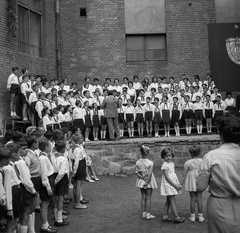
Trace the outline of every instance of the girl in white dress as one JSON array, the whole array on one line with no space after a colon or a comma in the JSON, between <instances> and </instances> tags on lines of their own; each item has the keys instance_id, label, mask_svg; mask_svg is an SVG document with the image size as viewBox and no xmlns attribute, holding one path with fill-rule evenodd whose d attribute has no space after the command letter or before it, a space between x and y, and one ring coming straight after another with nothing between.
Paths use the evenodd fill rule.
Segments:
<instances>
[{"instance_id":1,"label":"girl in white dress","mask_svg":"<svg viewBox=\"0 0 240 233\"><path fill-rule=\"evenodd\" d=\"M142 218L147 220L155 218L155 216L150 214L151 206L151 198L153 189L157 189L157 185L155 177L153 173L153 167L154 165L152 161L151 161L147 158L149 153L149 148L141 144L140 149L142 159L139 159L136 163L136 174L138 178L136 183L136 187L140 188L142 197L141 200L142 214Z\"/></svg>"},{"instance_id":2,"label":"girl in white dress","mask_svg":"<svg viewBox=\"0 0 240 233\"><path fill-rule=\"evenodd\" d=\"M197 203L198 211L198 218L199 222L203 222L204 220L203 213L202 215L203 209L202 196L202 192L197 192L196 185L196 180L198 173L199 168L200 170L200 165L202 161L202 160L199 156L201 152L200 147L196 145L192 145L189 150L190 155L192 159L189 160L185 162L184 167L184 178L182 184L182 186L185 182L185 191L189 191L190 197L190 205L191 217L188 219L192 222L195 222L195 208Z\"/></svg>"},{"instance_id":3,"label":"girl in white dress","mask_svg":"<svg viewBox=\"0 0 240 233\"><path fill-rule=\"evenodd\" d=\"M174 156L170 148L164 148L161 153L161 158L164 159L164 163L162 165L161 169L163 173L162 176L160 192L162 196L166 196L166 202L164 206L164 215L162 220L163 222L168 221L173 221L168 217L168 213L170 206L174 217L173 223L182 223L186 220L185 219L184 217L179 217L178 213L177 212L175 196L179 194L182 188L182 187L179 182L178 178L175 172L174 166L175 166L172 160Z\"/></svg>"}]
</instances>

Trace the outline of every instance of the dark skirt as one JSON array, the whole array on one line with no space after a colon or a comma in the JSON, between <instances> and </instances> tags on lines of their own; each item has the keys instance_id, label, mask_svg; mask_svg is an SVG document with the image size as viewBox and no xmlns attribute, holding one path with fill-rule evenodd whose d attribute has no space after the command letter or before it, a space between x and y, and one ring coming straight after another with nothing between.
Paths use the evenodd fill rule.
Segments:
<instances>
[{"instance_id":1,"label":"dark skirt","mask_svg":"<svg viewBox=\"0 0 240 233\"><path fill-rule=\"evenodd\" d=\"M73 121L73 125L74 129L80 128L80 129L83 133L84 128L84 124L83 119L76 119Z\"/></svg>"},{"instance_id":2,"label":"dark skirt","mask_svg":"<svg viewBox=\"0 0 240 233\"><path fill-rule=\"evenodd\" d=\"M118 113L118 123L122 124L122 123L126 122L124 120L124 113Z\"/></svg>"},{"instance_id":3,"label":"dark skirt","mask_svg":"<svg viewBox=\"0 0 240 233\"><path fill-rule=\"evenodd\" d=\"M144 120L143 113L137 113L136 116L136 122L139 123L144 123Z\"/></svg>"},{"instance_id":4,"label":"dark skirt","mask_svg":"<svg viewBox=\"0 0 240 233\"><path fill-rule=\"evenodd\" d=\"M60 125L56 123L54 124L53 125L53 129L60 129Z\"/></svg>"},{"instance_id":5,"label":"dark skirt","mask_svg":"<svg viewBox=\"0 0 240 233\"><path fill-rule=\"evenodd\" d=\"M6 210L5 206L0 205L0 220L5 219L5 218L6 214L5 216Z\"/></svg>"},{"instance_id":6,"label":"dark skirt","mask_svg":"<svg viewBox=\"0 0 240 233\"><path fill-rule=\"evenodd\" d=\"M11 84L10 90L10 94L13 94L18 95L19 91L19 85L15 84Z\"/></svg>"},{"instance_id":7,"label":"dark skirt","mask_svg":"<svg viewBox=\"0 0 240 233\"><path fill-rule=\"evenodd\" d=\"M57 196L61 195L65 195L69 193L69 181L68 176L66 173L63 178L59 181L55 187L55 195ZM54 176L56 176L55 174Z\"/></svg>"},{"instance_id":8,"label":"dark skirt","mask_svg":"<svg viewBox=\"0 0 240 233\"><path fill-rule=\"evenodd\" d=\"M178 123L179 122L180 112L179 110L172 110L172 122L174 123Z\"/></svg>"},{"instance_id":9,"label":"dark skirt","mask_svg":"<svg viewBox=\"0 0 240 233\"><path fill-rule=\"evenodd\" d=\"M132 114L126 114L126 121L127 123L135 121L134 120L134 115Z\"/></svg>"},{"instance_id":10,"label":"dark skirt","mask_svg":"<svg viewBox=\"0 0 240 233\"><path fill-rule=\"evenodd\" d=\"M22 103L25 104L27 103L26 97L21 93Z\"/></svg>"},{"instance_id":11,"label":"dark skirt","mask_svg":"<svg viewBox=\"0 0 240 233\"><path fill-rule=\"evenodd\" d=\"M193 111L191 110L184 110L183 113L183 118L186 119L193 119Z\"/></svg>"},{"instance_id":12,"label":"dark skirt","mask_svg":"<svg viewBox=\"0 0 240 233\"><path fill-rule=\"evenodd\" d=\"M39 177L32 177L31 179L33 184L36 191L36 192L40 192L42 190L43 184L42 186L42 181L41 176L37 176Z\"/></svg>"},{"instance_id":13,"label":"dark skirt","mask_svg":"<svg viewBox=\"0 0 240 233\"><path fill-rule=\"evenodd\" d=\"M76 173L73 179L76 180L85 180L86 178L86 162L85 157L84 159L79 161L78 168Z\"/></svg>"},{"instance_id":14,"label":"dark skirt","mask_svg":"<svg viewBox=\"0 0 240 233\"><path fill-rule=\"evenodd\" d=\"M199 121L202 121L203 119L203 110L199 109L194 111L196 112L194 113L195 115L195 119Z\"/></svg>"},{"instance_id":15,"label":"dark skirt","mask_svg":"<svg viewBox=\"0 0 240 233\"><path fill-rule=\"evenodd\" d=\"M215 111L215 119L217 119L222 116L223 116L223 111L221 110L217 110L219 111Z\"/></svg>"},{"instance_id":16,"label":"dark skirt","mask_svg":"<svg viewBox=\"0 0 240 233\"><path fill-rule=\"evenodd\" d=\"M170 123L170 110L163 109L162 112L163 123Z\"/></svg>"},{"instance_id":17,"label":"dark skirt","mask_svg":"<svg viewBox=\"0 0 240 233\"><path fill-rule=\"evenodd\" d=\"M101 125L107 125L107 121L105 116L101 116L100 121Z\"/></svg>"},{"instance_id":18,"label":"dark skirt","mask_svg":"<svg viewBox=\"0 0 240 233\"><path fill-rule=\"evenodd\" d=\"M89 128L92 127L92 124L90 115L85 115L85 127Z\"/></svg>"},{"instance_id":19,"label":"dark skirt","mask_svg":"<svg viewBox=\"0 0 240 233\"><path fill-rule=\"evenodd\" d=\"M34 201L34 198L32 194L28 191L26 189L24 186L24 185L21 184L20 187L21 185L21 189L22 201L24 206L28 206L33 205Z\"/></svg>"},{"instance_id":20,"label":"dark skirt","mask_svg":"<svg viewBox=\"0 0 240 233\"><path fill-rule=\"evenodd\" d=\"M153 115L152 111L148 111L146 112L145 113L145 121L152 121L153 119Z\"/></svg>"},{"instance_id":21,"label":"dark skirt","mask_svg":"<svg viewBox=\"0 0 240 233\"><path fill-rule=\"evenodd\" d=\"M22 197L21 186L19 185L15 186L13 186L12 189L12 200L13 214L14 218L19 218L19 217L24 211L24 207Z\"/></svg>"},{"instance_id":22,"label":"dark skirt","mask_svg":"<svg viewBox=\"0 0 240 233\"><path fill-rule=\"evenodd\" d=\"M61 127L62 128L66 128L69 130L67 131L72 131L72 122L62 122L60 123Z\"/></svg>"},{"instance_id":23,"label":"dark skirt","mask_svg":"<svg viewBox=\"0 0 240 233\"><path fill-rule=\"evenodd\" d=\"M93 127L99 127L100 125L99 116L97 115L93 115Z\"/></svg>"},{"instance_id":24,"label":"dark skirt","mask_svg":"<svg viewBox=\"0 0 240 233\"><path fill-rule=\"evenodd\" d=\"M31 112L34 113L36 112L36 109L35 109L37 101L33 102L32 102L30 106Z\"/></svg>"},{"instance_id":25,"label":"dark skirt","mask_svg":"<svg viewBox=\"0 0 240 233\"><path fill-rule=\"evenodd\" d=\"M52 131L53 129L53 124L50 124L46 125L47 132L48 131Z\"/></svg>"},{"instance_id":26,"label":"dark skirt","mask_svg":"<svg viewBox=\"0 0 240 233\"><path fill-rule=\"evenodd\" d=\"M40 199L43 201L47 201L51 200L52 196L49 196L47 191L46 187L43 186L42 190L39 192L40 196ZM54 192L54 174L52 174L52 175L48 177L49 183L51 187L53 194Z\"/></svg>"},{"instance_id":27,"label":"dark skirt","mask_svg":"<svg viewBox=\"0 0 240 233\"><path fill-rule=\"evenodd\" d=\"M161 117L160 112L155 112L154 115L154 123L155 123L159 124L161 121Z\"/></svg>"},{"instance_id":28,"label":"dark skirt","mask_svg":"<svg viewBox=\"0 0 240 233\"><path fill-rule=\"evenodd\" d=\"M206 119L208 119L212 118L213 112L213 110L211 109L205 109L205 115Z\"/></svg>"}]
</instances>

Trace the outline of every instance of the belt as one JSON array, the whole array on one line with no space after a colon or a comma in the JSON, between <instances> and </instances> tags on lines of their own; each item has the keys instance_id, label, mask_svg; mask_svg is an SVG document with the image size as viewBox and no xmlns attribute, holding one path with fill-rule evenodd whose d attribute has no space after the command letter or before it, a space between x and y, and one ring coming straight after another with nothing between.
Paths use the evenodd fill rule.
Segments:
<instances>
[{"instance_id":1,"label":"belt","mask_svg":"<svg viewBox=\"0 0 240 233\"><path fill-rule=\"evenodd\" d=\"M12 190L16 190L20 189L20 184L12 186Z\"/></svg>"}]
</instances>

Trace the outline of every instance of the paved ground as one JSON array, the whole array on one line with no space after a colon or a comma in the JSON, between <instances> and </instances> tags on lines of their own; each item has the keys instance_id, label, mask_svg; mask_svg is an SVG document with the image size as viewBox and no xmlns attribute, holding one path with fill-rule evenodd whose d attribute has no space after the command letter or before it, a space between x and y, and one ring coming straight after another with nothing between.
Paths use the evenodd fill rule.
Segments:
<instances>
[{"instance_id":1,"label":"paved ground","mask_svg":"<svg viewBox=\"0 0 240 233\"><path fill-rule=\"evenodd\" d=\"M162 223L161 220L163 212L163 207L165 200L159 193L159 189L155 190L154 191L152 199L152 213L157 216L154 220L141 220L140 191L135 186L136 178L134 174L128 177L104 176L100 176L101 181L94 183L84 183L84 197L90 200L87 210L77 210L73 209L73 202L67 208L72 212L69 217L70 225L67 227L59 229L59 233L79 233L96 233L100 232L109 233L136 233L140 232L153 233L193 233L207 233L207 226L206 222L201 224L197 222L193 224L188 221L182 224ZM185 216L188 220L189 214L189 197L187 192L183 191L183 194L177 197L177 205L180 215ZM161 174L158 167L154 172L159 185L161 178ZM208 194L206 191L203 196L204 198L204 210ZM177 173L181 180L181 170L178 170ZM206 216L205 211L204 214Z\"/></svg>"}]
</instances>

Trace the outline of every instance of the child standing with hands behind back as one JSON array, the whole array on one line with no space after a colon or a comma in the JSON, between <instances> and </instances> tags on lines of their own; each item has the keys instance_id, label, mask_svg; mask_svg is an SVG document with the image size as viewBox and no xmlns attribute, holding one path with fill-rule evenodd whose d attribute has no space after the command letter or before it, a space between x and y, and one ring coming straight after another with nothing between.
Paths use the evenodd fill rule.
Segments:
<instances>
[{"instance_id":1,"label":"child standing with hands behind back","mask_svg":"<svg viewBox=\"0 0 240 233\"><path fill-rule=\"evenodd\" d=\"M149 153L149 148L141 144L140 149L142 159L138 160L136 164L136 174L138 178L136 183L136 187L140 188L142 199L141 197L142 214L142 218L147 220L155 218L155 216L150 214L151 206L151 198L153 189L157 189L157 185L153 171L153 162L151 161L147 158Z\"/></svg>"},{"instance_id":2,"label":"child standing with hands behind back","mask_svg":"<svg viewBox=\"0 0 240 233\"><path fill-rule=\"evenodd\" d=\"M161 186L160 191L162 196L166 196L166 202L164 206L164 215L162 220L163 222L168 221L173 221L168 217L168 213L170 206L174 217L173 223L182 223L186 220L185 219L184 217L179 217L178 213L177 212L175 195L178 195L180 190L183 188L180 184L174 168L175 166L172 160L174 156L174 155L170 148L164 148L161 153L161 158L164 159L164 163L162 165L161 169L163 173L162 175Z\"/></svg>"},{"instance_id":3,"label":"child standing with hands behind back","mask_svg":"<svg viewBox=\"0 0 240 233\"><path fill-rule=\"evenodd\" d=\"M196 185L196 178L198 174L198 170L202 161L202 160L199 156L201 152L200 147L196 145L192 145L189 150L190 155L192 158L184 163L184 173L183 177L184 177L182 184L186 183L185 184L185 191L189 191L190 197L190 205L191 217L188 219L192 222L195 222L195 208L197 202L198 212L198 219L201 223L205 220L202 213L203 212L202 193L203 192L197 192Z\"/></svg>"}]
</instances>

